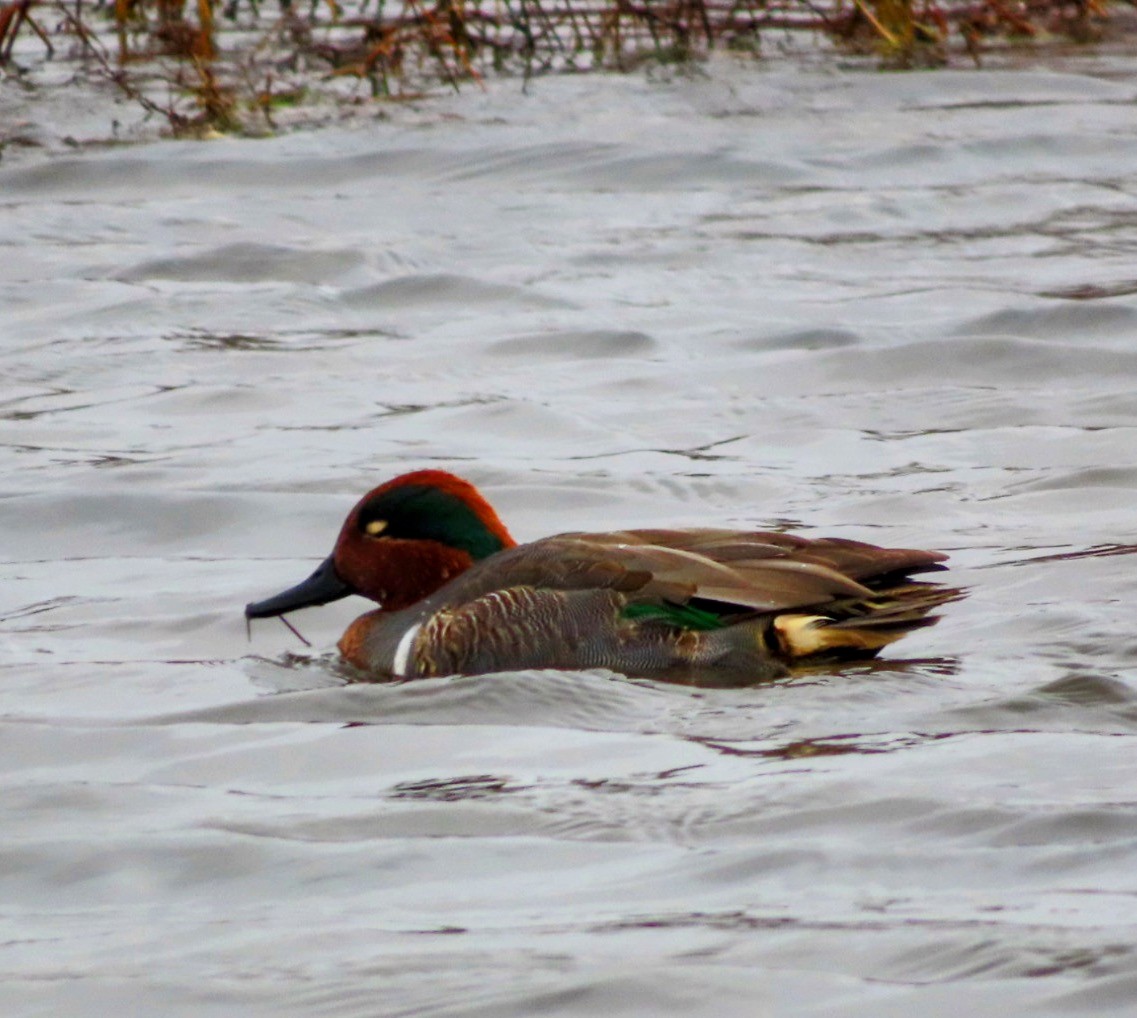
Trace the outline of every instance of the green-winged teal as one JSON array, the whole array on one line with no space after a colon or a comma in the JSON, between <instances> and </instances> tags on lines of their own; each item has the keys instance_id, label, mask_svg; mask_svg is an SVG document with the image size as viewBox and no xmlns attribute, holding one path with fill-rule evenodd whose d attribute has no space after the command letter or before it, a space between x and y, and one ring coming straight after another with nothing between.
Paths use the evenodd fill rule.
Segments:
<instances>
[{"instance_id":1,"label":"green-winged teal","mask_svg":"<svg viewBox=\"0 0 1137 1018\"><path fill-rule=\"evenodd\" d=\"M246 606L246 618L270 617L358 593L381 606L353 621L338 644L344 659L375 677L410 678L537 668L607 668L637 677L744 682L783 676L794 665L868 658L912 630L935 623L934 609L960 595L956 589L908 580L910 574L944 569L942 553L890 548L837 538L811 540L786 534L715 529L644 529L599 533L563 533L518 546L486 499L470 483L444 471L424 470L402 475L372 490L349 512L332 553L307 580L277 596Z\"/></svg>"}]
</instances>

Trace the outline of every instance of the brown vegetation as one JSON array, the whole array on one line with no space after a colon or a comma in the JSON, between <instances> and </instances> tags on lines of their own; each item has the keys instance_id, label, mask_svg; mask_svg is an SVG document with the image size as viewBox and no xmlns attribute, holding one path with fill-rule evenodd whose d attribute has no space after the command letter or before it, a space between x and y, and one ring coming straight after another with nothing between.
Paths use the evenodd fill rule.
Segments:
<instances>
[{"instance_id":1,"label":"brown vegetation","mask_svg":"<svg viewBox=\"0 0 1137 1018\"><path fill-rule=\"evenodd\" d=\"M373 96L407 96L440 81L454 88L494 71L528 75L601 69L625 70L643 62L686 63L720 47L759 53L764 33L822 33L841 48L876 53L884 66L907 67L943 63L956 51L977 62L991 41L1061 36L1078 41L1095 40L1109 16L1102 0L451 0L307 0L184 0L103 0L85 9L81 0L0 0L0 72L15 73L14 44L34 34L48 58L55 56L54 37L73 40L72 58L83 60L146 109L164 116L175 133L274 127L274 112L304 99L315 83L363 82Z\"/></svg>"}]
</instances>

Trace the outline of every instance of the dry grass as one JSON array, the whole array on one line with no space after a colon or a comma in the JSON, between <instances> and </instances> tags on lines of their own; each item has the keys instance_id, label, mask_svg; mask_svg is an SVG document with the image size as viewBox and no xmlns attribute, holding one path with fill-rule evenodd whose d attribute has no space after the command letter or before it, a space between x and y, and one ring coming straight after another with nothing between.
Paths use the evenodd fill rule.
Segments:
<instances>
[{"instance_id":1,"label":"dry grass","mask_svg":"<svg viewBox=\"0 0 1137 1018\"><path fill-rule=\"evenodd\" d=\"M718 47L759 53L764 33L822 33L841 48L876 53L884 66L907 67L944 63L957 53L978 63L993 41L1060 37L1093 42L1111 19L1104 0L676 0L242 0L102 0L84 8L83 0L0 0L0 73L18 73L13 51L17 40L41 46L48 58L57 57L52 38L72 41L69 58L82 60L146 109L165 118L175 134L274 128L276 112L309 96L315 87L360 82L372 96L404 97L443 83L455 89L494 71L524 75L604 69L627 70L646 61L683 64Z\"/></svg>"}]
</instances>

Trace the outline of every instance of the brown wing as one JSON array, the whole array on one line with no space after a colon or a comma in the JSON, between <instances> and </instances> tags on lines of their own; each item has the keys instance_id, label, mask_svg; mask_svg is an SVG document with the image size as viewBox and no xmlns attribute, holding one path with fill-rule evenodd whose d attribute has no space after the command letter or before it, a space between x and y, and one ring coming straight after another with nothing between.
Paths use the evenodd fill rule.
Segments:
<instances>
[{"instance_id":1,"label":"brown wing","mask_svg":"<svg viewBox=\"0 0 1137 1018\"><path fill-rule=\"evenodd\" d=\"M635 594L637 599L656 599L682 604L695 597L753 611L774 611L824 604L835 599L868 596L873 589L860 581L936 567L943 556L932 552L879 548L872 545L838 539L809 540L782 534L700 529L696 530L640 530L591 534L563 534L513 548L476 564L429 600L437 604L459 604L492 591L521 586L561 590L608 589Z\"/></svg>"},{"instance_id":2,"label":"brown wing","mask_svg":"<svg viewBox=\"0 0 1137 1018\"><path fill-rule=\"evenodd\" d=\"M779 558L822 565L852 579L863 580L892 575L942 569L941 563L948 557L941 552L912 549L884 548L863 542L839 538L809 539L789 534L770 532L743 532L719 529L638 529L607 534L575 535L593 540L657 544L696 552L721 563L733 563Z\"/></svg>"}]
</instances>

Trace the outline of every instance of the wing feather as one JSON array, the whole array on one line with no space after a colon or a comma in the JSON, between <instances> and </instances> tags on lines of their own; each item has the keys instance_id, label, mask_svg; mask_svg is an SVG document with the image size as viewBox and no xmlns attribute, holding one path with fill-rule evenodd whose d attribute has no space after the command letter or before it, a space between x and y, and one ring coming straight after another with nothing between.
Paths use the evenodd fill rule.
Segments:
<instances>
[{"instance_id":1,"label":"wing feather","mask_svg":"<svg viewBox=\"0 0 1137 1018\"><path fill-rule=\"evenodd\" d=\"M494 591L519 586L564 590L609 589L634 595L637 600L684 603L694 598L715 602L740 610L766 612L820 605L837 599L868 596L873 590L862 581L940 567L941 554L907 549L886 549L860 542L832 538L812 540L785 534L700 528L689 530L644 529L601 533L565 533L513 548L480 562L443 588L438 602L453 605Z\"/></svg>"}]
</instances>

